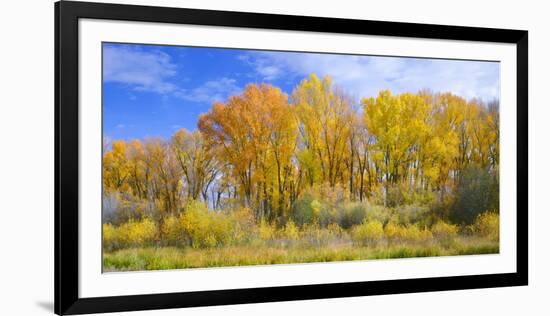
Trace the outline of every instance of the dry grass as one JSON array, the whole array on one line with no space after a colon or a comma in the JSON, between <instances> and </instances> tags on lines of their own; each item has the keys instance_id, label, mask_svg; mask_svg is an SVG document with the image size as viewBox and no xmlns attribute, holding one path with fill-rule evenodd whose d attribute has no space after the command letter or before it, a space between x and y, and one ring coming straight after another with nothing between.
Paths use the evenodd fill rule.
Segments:
<instances>
[{"instance_id":1,"label":"dry grass","mask_svg":"<svg viewBox=\"0 0 550 316\"><path fill-rule=\"evenodd\" d=\"M334 244L316 247L306 246L292 243L273 245L264 244L201 249L170 247L161 247L133 248L104 253L103 260L104 271L111 271L162 270L169 269L196 268L277 264L321 262L359 260L401 258L482 254L490 254L500 252L498 242L474 237L458 237L451 240L447 239L416 243L395 243L381 242L365 246L354 246L350 243Z\"/></svg>"}]
</instances>

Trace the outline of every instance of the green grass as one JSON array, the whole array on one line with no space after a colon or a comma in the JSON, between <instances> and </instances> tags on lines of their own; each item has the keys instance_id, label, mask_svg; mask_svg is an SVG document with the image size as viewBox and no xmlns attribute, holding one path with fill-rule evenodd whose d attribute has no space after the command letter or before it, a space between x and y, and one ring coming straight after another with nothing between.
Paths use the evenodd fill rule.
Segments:
<instances>
[{"instance_id":1,"label":"green grass","mask_svg":"<svg viewBox=\"0 0 550 316\"><path fill-rule=\"evenodd\" d=\"M372 246L355 246L351 244L331 245L319 247L306 247L298 245L276 246L263 245L233 246L229 247L200 249L169 247L151 247L124 249L111 252L104 252L103 261L104 272L117 271L156 270L192 268L277 264L341 261L379 259L444 256L483 254L493 254L499 252L498 241L492 241L471 237L458 237L451 240L404 244L390 244L382 242Z\"/></svg>"}]
</instances>

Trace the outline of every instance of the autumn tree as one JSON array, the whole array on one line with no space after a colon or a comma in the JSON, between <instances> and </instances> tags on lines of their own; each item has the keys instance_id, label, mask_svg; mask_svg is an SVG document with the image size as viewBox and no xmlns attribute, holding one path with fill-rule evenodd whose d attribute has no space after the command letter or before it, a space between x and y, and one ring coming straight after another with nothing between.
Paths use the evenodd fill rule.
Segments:
<instances>
[{"instance_id":1,"label":"autumn tree","mask_svg":"<svg viewBox=\"0 0 550 316\"><path fill-rule=\"evenodd\" d=\"M261 216L266 215L270 216L273 204L277 204L280 212L284 207L284 199L293 169L290 163L294 152L296 135L295 130L296 123L288 105L287 96L279 89L271 85L248 85L241 95L231 97L226 104L216 103L208 113L200 117L198 125L209 145L215 147L221 159L229 165L225 168L238 180L239 188L244 204L248 206L255 206ZM274 179L276 183L276 191L273 192ZM277 194L275 202L272 198Z\"/></svg>"},{"instance_id":2,"label":"autumn tree","mask_svg":"<svg viewBox=\"0 0 550 316\"><path fill-rule=\"evenodd\" d=\"M215 102L208 112L199 117L197 130L179 129L170 139L116 140L105 145L103 159L103 177L104 199L121 198L131 202L130 208L143 208L160 221L168 215L183 212L194 202L203 201L215 209L249 208L255 212L256 220L265 220L283 225L293 217L291 213L300 204L316 213L320 206L313 200L306 203L299 201L303 192L343 192L342 199L364 202L379 202L390 207L397 207L404 199L394 199L393 193L426 195L441 202L455 196L454 217L465 206L482 203L495 208L495 190L498 186L499 154L499 101L492 101L487 104L477 99L467 100L451 93L436 93L426 90L415 93L392 94L389 90L382 91L375 97L363 98L359 105L328 76L321 78L312 73L293 89L290 103L287 95L278 88L267 84L250 84L238 95L231 96L224 102ZM492 197L490 203L481 196L472 199L471 188L491 187ZM479 209L468 215L469 222ZM488 185L480 186L480 178Z\"/></svg>"},{"instance_id":3,"label":"autumn tree","mask_svg":"<svg viewBox=\"0 0 550 316\"><path fill-rule=\"evenodd\" d=\"M376 98L366 98L362 100L363 106L364 118L368 133L374 137L373 158L378 174L378 180L384 184L384 203L386 204L386 197L391 186L407 180L411 169L417 168L418 160L417 156L419 144L419 139L424 138L429 131L427 119L429 112L429 108L422 98L416 95L408 93L400 95L391 95L390 91L380 91Z\"/></svg>"},{"instance_id":4,"label":"autumn tree","mask_svg":"<svg viewBox=\"0 0 550 316\"><path fill-rule=\"evenodd\" d=\"M179 129L172 137L171 148L182 172L187 193L187 198L193 200L197 200L202 197L203 201L207 201L209 188L219 172L218 165L213 149L206 144L200 131L189 132L185 129Z\"/></svg>"},{"instance_id":5,"label":"autumn tree","mask_svg":"<svg viewBox=\"0 0 550 316\"><path fill-rule=\"evenodd\" d=\"M112 142L112 150L106 152L103 157L103 182L104 186L107 191L122 191L130 172L126 154L127 154L127 145L125 141L120 140Z\"/></svg>"},{"instance_id":6,"label":"autumn tree","mask_svg":"<svg viewBox=\"0 0 550 316\"><path fill-rule=\"evenodd\" d=\"M157 198L158 208L161 220L167 215L176 213L180 211L181 203L181 170L176 160L174 153L170 150L170 146L164 141L160 139L149 139L145 144L145 163L151 172L151 186L155 197Z\"/></svg>"},{"instance_id":7,"label":"autumn tree","mask_svg":"<svg viewBox=\"0 0 550 316\"><path fill-rule=\"evenodd\" d=\"M300 134L303 145L302 152L299 154L303 168L307 171L310 185L317 180L329 183L332 188L342 176L342 170L345 166L345 158L348 146L348 137L351 131L351 125L353 121L353 115L349 99L342 90L334 87L331 78L327 76L320 80L315 74L311 74L308 78L303 80L293 91L292 98L299 121ZM320 169L320 180L317 175Z\"/></svg>"}]
</instances>

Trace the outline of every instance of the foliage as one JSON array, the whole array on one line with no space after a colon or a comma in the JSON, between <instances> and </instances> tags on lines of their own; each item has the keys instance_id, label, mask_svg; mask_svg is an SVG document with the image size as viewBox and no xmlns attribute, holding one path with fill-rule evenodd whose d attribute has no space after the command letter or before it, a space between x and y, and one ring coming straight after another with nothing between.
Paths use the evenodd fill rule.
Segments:
<instances>
[{"instance_id":1,"label":"foliage","mask_svg":"<svg viewBox=\"0 0 550 316\"><path fill-rule=\"evenodd\" d=\"M262 220L259 225L259 235L262 240L266 241L271 240L275 237L276 229L273 225L264 220Z\"/></svg>"},{"instance_id":2,"label":"foliage","mask_svg":"<svg viewBox=\"0 0 550 316\"><path fill-rule=\"evenodd\" d=\"M226 213L231 223L233 235L232 236L232 243L244 243L249 242L253 239L257 232L257 229L255 221L253 212L248 208L240 208L234 211Z\"/></svg>"},{"instance_id":3,"label":"foliage","mask_svg":"<svg viewBox=\"0 0 550 316\"><path fill-rule=\"evenodd\" d=\"M416 225L411 225L405 226L391 222L384 227L384 233L386 237L393 242L420 241L425 241L430 239L434 236L431 231L425 228L421 229Z\"/></svg>"},{"instance_id":4,"label":"foliage","mask_svg":"<svg viewBox=\"0 0 550 316\"><path fill-rule=\"evenodd\" d=\"M187 206L180 218L180 222L182 229L188 234L192 248L211 247L221 246L229 243L232 241L232 224L229 218L225 214L209 210L204 203L194 202Z\"/></svg>"},{"instance_id":5,"label":"foliage","mask_svg":"<svg viewBox=\"0 0 550 316\"><path fill-rule=\"evenodd\" d=\"M180 218L176 216L172 216L165 218L161 228L161 232L163 237L163 241L168 244L173 245L182 243L187 244L188 242L188 236L184 231L181 222Z\"/></svg>"},{"instance_id":6,"label":"foliage","mask_svg":"<svg viewBox=\"0 0 550 316\"><path fill-rule=\"evenodd\" d=\"M157 229L155 224L150 218L145 218L140 221L135 221L131 220L127 223L122 224L119 228L118 231L119 236L118 237L123 244L136 245L140 245L148 243L154 241L156 235Z\"/></svg>"},{"instance_id":7,"label":"foliage","mask_svg":"<svg viewBox=\"0 0 550 316\"><path fill-rule=\"evenodd\" d=\"M244 263L304 262L313 258L320 261L487 252L493 251L499 240L499 124L498 101L487 104L475 99L468 100L449 93L420 92L395 94L388 90L380 91L377 96L355 100L328 76L321 78L312 73L295 87L290 95L270 84L250 84L239 94L213 104L207 113L200 114L196 130L177 129L170 139L116 140L105 148L103 160L103 246L105 251L156 246L175 247L154 261L154 250L134 264L150 268L196 264L215 265L229 259L219 257L206 260L197 253L233 255ZM173 249L194 253L192 260ZM246 252L247 258L220 248ZM254 254L262 247L269 249L266 253ZM352 246L363 250L336 250ZM308 254L301 257L300 250Z\"/></svg>"},{"instance_id":8,"label":"foliage","mask_svg":"<svg viewBox=\"0 0 550 316\"><path fill-rule=\"evenodd\" d=\"M484 212L486 213L479 214L476 219L473 225L473 229L476 234L480 236L484 237L490 240L497 241L499 240L499 217L498 213L494 212Z\"/></svg>"},{"instance_id":9,"label":"foliage","mask_svg":"<svg viewBox=\"0 0 550 316\"><path fill-rule=\"evenodd\" d=\"M115 192L111 193L103 199L103 223L121 224L133 220L139 220L144 217L152 215L148 206L148 203L127 193L122 193Z\"/></svg>"},{"instance_id":10,"label":"foliage","mask_svg":"<svg viewBox=\"0 0 550 316\"><path fill-rule=\"evenodd\" d=\"M103 257L104 271L133 271L215 267L272 264L279 264L357 260L365 260L419 257L498 253L499 249L498 244L494 242L480 242L474 239L468 240L449 248L435 244L427 246L423 244L408 244L382 245L375 247L366 247L346 245L304 248L300 243L285 248L275 247L234 246L219 248L197 249L189 249L182 251L178 248L169 247L155 248L150 247L130 249L125 249L107 253Z\"/></svg>"},{"instance_id":11,"label":"foliage","mask_svg":"<svg viewBox=\"0 0 550 316\"><path fill-rule=\"evenodd\" d=\"M207 113L200 115L197 130L177 130L169 140L155 139L125 141L115 140L106 150L103 157L104 221L118 224L147 216L160 223L167 217L180 213L190 201L201 201L214 209L250 209L256 218L283 225L290 219L298 226L319 223L323 228L338 220L345 229L362 221L364 204L398 208L405 205L432 206L434 216L445 219L449 217L456 223L471 224L480 213L490 209L498 210L498 119L498 101L487 105L475 100L467 100L449 93L427 92L394 94L386 90L371 98L363 98L359 105L328 77L320 78L313 73L294 88L290 98L278 88L267 84L248 84L241 94L229 97L225 102L215 102Z\"/></svg>"},{"instance_id":12,"label":"foliage","mask_svg":"<svg viewBox=\"0 0 550 316\"><path fill-rule=\"evenodd\" d=\"M431 210L428 206L414 205L403 205L395 208L394 216L400 224L418 224L426 226L431 224L432 216Z\"/></svg>"},{"instance_id":13,"label":"foliage","mask_svg":"<svg viewBox=\"0 0 550 316\"><path fill-rule=\"evenodd\" d=\"M367 216L368 212L370 218L376 217L373 212L369 212L368 204L359 202L345 203L338 211L336 215L337 219L336 221L343 229L347 229L355 225L361 224Z\"/></svg>"},{"instance_id":14,"label":"foliage","mask_svg":"<svg viewBox=\"0 0 550 316\"><path fill-rule=\"evenodd\" d=\"M296 225L295 225L293 221L288 221L285 226L280 235L284 239L294 241L300 239L300 232Z\"/></svg>"},{"instance_id":15,"label":"foliage","mask_svg":"<svg viewBox=\"0 0 550 316\"><path fill-rule=\"evenodd\" d=\"M310 194L306 194L297 200L293 205L290 216L291 220L300 226L314 223L318 221L321 214L322 214L324 220L328 216L327 213L331 211L323 205L322 202L316 199Z\"/></svg>"},{"instance_id":16,"label":"foliage","mask_svg":"<svg viewBox=\"0 0 550 316\"><path fill-rule=\"evenodd\" d=\"M250 231L253 225L249 216L246 210L241 210L232 214L231 216L220 212L210 211L203 203L197 202L193 202L186 207L183 213L165 218L161 229L164 242L173 245L189 245L195 248L203 248L220 246L238 242L250 235Z\"/></svg>"},{"instance_id":17,"label":"foliage","mask_svg":"<svg viewBox=\"0 0 550 316\"><path fill-rule=\"evenodd\" d=\"M451 238L455 236L458 232L458 226L444 222L443 220L440 220L434 224L431 228L431 231L433 235L439 238Z\"/></svg>"},{"instance_id":18,"label":"foliage","mask_svg":"<svg viewBox=\"0 0 550 316\"><path fill-rule=\"evenodd\" d=\"M370 221L375 220L373 221L378 221L382 223L387 223L390 219L392 214L392 210L388 208L378 205L369 205L365 208L366 210L366 219Z\"/></svg>"},{"instance_id":19,"label":"foliage","mask_svg":"<svg viewBox=\"0 0 550 316\"><path fill-rule=\"evenodd\" d=\"M499 191L498 170L491 170L488 168L482 168L475 166L465 169L461 175L456 194L456 202L453 207L451 215L453 220L458 223L470 224L474 222L478 215L488 210L498 210L499 204Z\"/></svg>"},{"instance_id":20,"label":"foliage","mask_svg":"<svg viewBox=\"0 0 550 316\"><path fill-rule=\"evenodd\" d=\"M352 230L351 235L354 242L361 245L366 245L373 244L379 241L384 237L384 233L383 224L375 219L371 221L366 221L359 225L355 226Z\"/></svg>"},{"instance_id":21,"label":"foliage","mask_svg":"<svg viewBox=\"0 0 550 316\"><path fill-rule=\"evenodd\" d=\"M148 245L155 241L157 232L156 224L150 218L145 218L137 222L133 220L116 227L108 223L103 225L103 233L104 247L108 249L113 249L125 247Z\"/></svg>"},{"instance_id":22,"label":"foliage","mask_svg":"<svg viewBox=\"0 0 550 316\"><path fill-rule=\"evenodd\" d=\"M102 244L104 249L106 249L110 250L115 249L118 241L117 238L117 233L116 229L113 225L109 223L106 223L102 225Z\"/></svg>"}]
</instances>

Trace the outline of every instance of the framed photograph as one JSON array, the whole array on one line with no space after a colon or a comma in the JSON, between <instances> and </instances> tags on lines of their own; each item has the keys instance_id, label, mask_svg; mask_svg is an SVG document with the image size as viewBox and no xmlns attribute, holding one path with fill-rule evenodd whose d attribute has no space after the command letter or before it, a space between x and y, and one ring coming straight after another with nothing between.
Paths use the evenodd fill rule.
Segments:
<instances>
[{"instance_id":1,"label":"framed photograph","mask_svg":"<svg viewBox=\"0 0 550 316\"><path fill-rule=\"evenodd\" d=\"M527 213L527 31L158 7L62 1L55 4L56 125L55 312L60 315L327 298L526 285L528 280Z\"/></svg>"}]
</instances>

